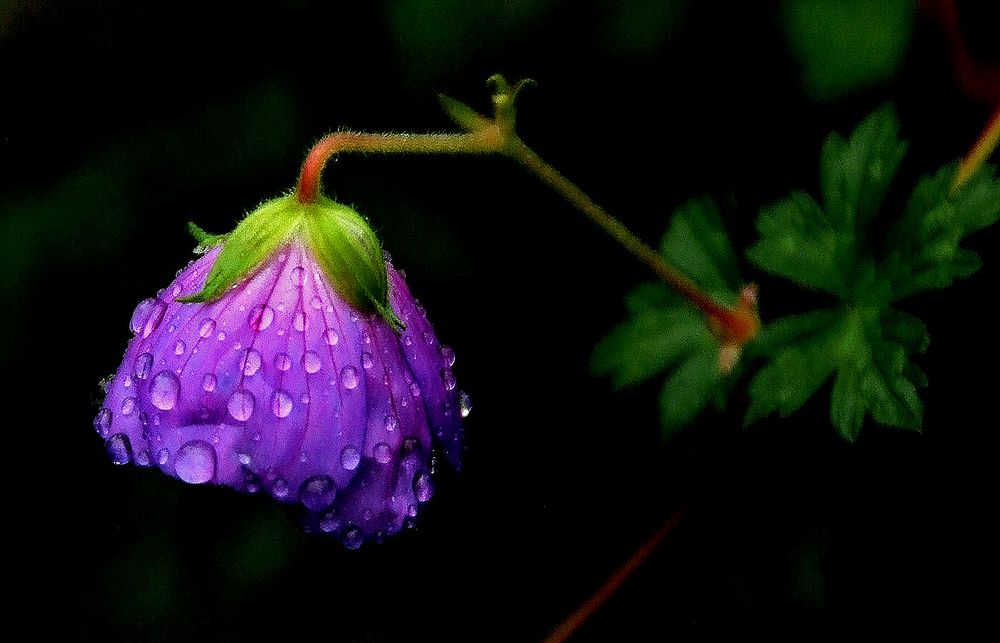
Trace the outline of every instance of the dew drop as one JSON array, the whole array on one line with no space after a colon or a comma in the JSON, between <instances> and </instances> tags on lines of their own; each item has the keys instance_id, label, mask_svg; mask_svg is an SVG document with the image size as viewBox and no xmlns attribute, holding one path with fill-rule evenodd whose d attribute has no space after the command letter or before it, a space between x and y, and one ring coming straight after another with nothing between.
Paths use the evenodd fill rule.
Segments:
<instances>
[{"instance_id":1,"label":"dew drop","mask_svg":"<svg viewBox=\"0 0 1000 643\"><path fill-rule=\"evenodd\" d=\"M262 304L253 308L248 318L250 328L255 331L262 331L268 328L271 324L274 318L274 310L269 306Z\"/></svg>"},{"instance_id":2,"label":"dew drop","mask_svg":"<svg viewBox=\"0 0 1000 643\"><path fill-rule=\"evenodd\" d=\"M359 548L363 542L363 534L360 528L353 526L345 530L342 535L342 539L343 543L348 549L355 550Z\"/></svg>"},{"instance_id":3,"label":"dew drop","mask_svg":"<svg viewBox=\"0 0 1000 643\"><path fill-rule=\"evenodd\" d=\"M279 477L272 483L271 491L273 496L278 499L283 499L287 497L289 493L289 485L284 479Z\"/></svg>"},{"instance_id":4,"label":"dew drop","mask_svg":"<svg viewBox=\"0 0 1000 643\"><path fill-rule=\"evenodd\" d=\"M358 384L358 373L356 367L348 365L341 370L340 379L345 389L351 390L356 388Z\"/></svg>"},{"instance_id":5,"label":"dew drop","mask_svg":"<svg viewBox=\"0 0 1000 643\"><path fill-rule=\"evenodd\" d=\"M336 487L333 481L330 477L323 475L315 475L308 478L302 483L299 493L300 501L309 509L317 512L325 510L333 503L336 493Z\"/></svg>"},{"instance_id":6,"label":"dew drop","mask_svg":"<svg viewBox=\"0 0 1000 643\"><path fill-rule=\"evenodd\" d=\"M434 491L433 483L430 476L426 473L421 473L415 477L413 485L417 500L420 502L426 502L431 499Z\"/></svg>"},{"instance_id":7,"label":"dew drop","mask_svg":"<svg viewBox=\"0 0 1000 643\"><path fill-rule=\"evenodd\" d=\"M203 376L202 381L202 387L205 392L212 392L216 389L217 383L217 377L212 373L208 373Z\"/></svg>"},{"instance_id":8,"label":"dew drop","mask_svg":"<svg viewBox=\"0 0 1000 643\"><path fill-rule=\"evenodd\" d=\"M324 339L328 345L332 346L336 345L339 341L339 335L332 329L327 329L323 335Z\"/></svg>"},{"instance_id":9,"label":"dew drop","mask_svg":"<svg viewBox=\"0 0 1000 643\"><path fill-rule=\"evenodd\" d=\"M392 432L397 428L398 424L398 420L394 414L387 414L385 417L384 426L387 432Z\"/></svg>"},{"instance_id":10,"label":"dew drop","mask_svg":"<svg viewBox=\"0 0 1000 643\"><path fill-rule=\"evenodd\" d=\"M462 391L459 394L459 398L460 414L462 418L468 417L472 409L472 405L470 396L466 392Z\"/></svg>"},{"instance_id":11,"label":"dew drop","mask_svg":"<svg viewBox=\"0 0 1000 643\"><path fill-rule=\"evenodd\" d=\"M314 295L311 300L311 306L316 310L320 310L322 307L322 301L318 295Z\"/></svg>"},{"instance_id":12,"label":"dew drop","mask_svg":"<svg viewBox=\"0 0 1000 643\"><path fill-rule=\"evenodd\" d=\"M292 364L292 360L290 356L286 353L279 353L275 355L274 362L275 367L280 371L284 372L289 370Z\"/></svg>"},{"instance_id":13,"label":"dew drop","mask_svg":"<svg viewBox=\"0 0 1000 643\"><path fill-rule=\"evenodd\" d=\"M135 397L127 397L122 401L121 411L122 415L127 416L131 415L135 409L136 401Z\"/></svg>"},{"instance_id":14,"label":"dew drop","mask_svg":"<svg viewBox=\"0 0 1000 643\"><path fill-rule=\"evenodd\" d=\"M299 266L291 270L290 275L291 280L294 286L300 286L304 283L305 275L305 271L303 267Z\"/></svg>"},{"instance_id":15,"label":"dew drop","mask_svg":"<svg viewBox=\"0 0 1000 643\"><path fill-rule=\"evenodd\" d=\"M260 353L253 349L248 349L244 359L243 370L244 375L249 377L255 375L261 367L262 359Z\"/></svg>"},{"instance_id":16,"label":"dew drop","mask_svg":"<svg viewBox=\"0 0 1000 643\"><path fill-rule=\"evenodd\" d=\"M159 325L162 320L167 305L157 299L147 299L138 304L130 321L130 329L135 335L139 335L143 338L148 337Z\"/></svg>"},{"instance_id":17,"label":"dew drop","mask_svg":"<svg viewBox=\"0 0 1000 643\"><path fill-rule=\"evenodd\" d=\"M445 366L450 367L455 364L456 358L454 350L446 346L442 346L440 349L441 354L445 364Z\"/></svg>"},{"instance_id":18,"label":"dew drop","mask_svg":"<svg viewBox=\"0 0 1000 643\"><path fill-rule=\"evenodd\" d=\"M412 337L409 335L404 335L403 340L404 344L407 346L411 346L413 342Z\"/></svg>"},{"instance_id":19,"label":"dew drop","mask_svg":"<svg viewBox=\"0 0 1000 643\"><path fill-rule=\"evenodd\" d=\"M285 418L291 413L293 406L293 401L287 392L280 390L276 390L272 396L271 405L272 411L275 416L279 418Z\"/></svg>"},{"instance_id":20,"label":"dew drop","mask_svg":"<svg viewBox=\"0 0 1000 643\"><path fill-rule=\"evenodd\" d=\"M293 323L295 330L301 332L305 330L308 324L308 320L305 312L301 311L297 311L294 316Z\"/></svg>"},{"instance_id":21,"label":"dew drop","mask_svg":"<svg viewBox=\"0 0 1000 643\"><path fill-rule=\"evenodd\" d=\"M226 333L220 330L216 336L217 340L222 341L226 340Z\"/></svg>"},{"instance_id":22,"label":"dew drop","mask_svg":"<svg viewBox=\"0 0 1000 643\"><path fill-rule=\"evenodd\" d=\"M97 414L94 420L94 425L95 429L102 438L107 438L112 423L113 417L112 411L106 408L102 408Z\"/></svg>"},{"instance_id":23,"label":"dew drop","mask_svg":"<svg viewBox=\"0 0 1000 643\"><path fill-rule=\"evenodd\" d=\"M212 446L203 440L192 440L181 446L176 453L174 467L179 478L185 482L192 484L203 484L213 479L216 471L216 454Z\"/></svg>"},{"instance_id":24,"label":"dew drop","mask_svg":"<svg viewBox=\"0 0 1000 643\"><path fill-rule=\"evenodd\" d=\"M391 459L391 449L390 445L384 442L380 442L374 446L373 453L375 460L380 464L387 464Z\"/></svg>"},{"instance_id":25,"label":"dew drop","mask_svg":"<svg viewBox=\"0 0 1000 643\"><path fill-rule=\"evenodd\" d=\"M411 503L407 508L407 515L412 518L417 516L418 510L417 505Z\"/></svg>"},{"instance_id":26,"label":"dew drop","mask_svg":"<svg viewBox=\"0 0 1000 643\"><path fill-rule=\"evenodd\" d=\"M230 398L227 405L230 415L235 419L239 421L246 421L253 415L255 403L255 399L252 393L243 389L234 392Z\"/></svg>"},{"instance_id":27,"label":"dew drop","mask_svg":"<svg viewBox=\"0 0 1000 643\"><path fill-rule=\"evenodd\" d=\"M453 390L456 386L457 382L455 376L450 368L444 368L441 372L441 376L446 390Z\"/></svg>"},{"instance_id":28,"label":"dew drop","mask_svg":"<svg viewBox=\"0 0 1000 643\"><path fill-rule=\"evenodd\" d=\"M214 320L210 318L205 318L207 319L202 320L199 330L199 334L201 338L208 338L215 332L216 324Z\"/></svg>"},{"instance_id":29,"label":"dew drop","mask_svg":"<svg viewBox=\"0 0 1000 643\"><path fill-rule=\"evenodd\" d=\"M180 383L177 375L170 371L164 370L156 374L151 383L149 391L149 398L151 403L157 408L161 410L168 411L173 409L177 402L180 390Z\"/></svg>"},{"instance_id":30,"label":"dew drop","mask_svg":"<svg viewBox=\"0 0 1000 643\"><path fill-rule=\"evenodd\" d=\"M128 436L122 433L118 433L111 436L106 442L106 450L109 457L114 464L119 465L127 464L131 461L132 453L132 448Z\"/></svg>"},{"instance_id":31,"label":"dew drop","mask_svg":"<svg viewBox=\"0 0 1000 643\"><path fill-rule=\"evenodd\" d=\"M373 358L371 354L367 352L363 352L361 357L363 368L367 370L372 368L374 366L374 362Z\"/></svg>"},{"instance_id":32,"label":"dew drop","mask_svg":"<svg viewBox=\"0 0 1000 643\"><path fill-rule=\"evenodd\" d=\"M360 462L360 455L357 449L351 446L346 446L341 453L341 464L345 470L352 471L356 469Z\"/></svg>"},{"instance_id":33,"label":"dew drop","mask_svg":"<svg viewBox=\"0 0 1000 643\"><path fill-rule=\"evenodd\" d=\"M137 466L144 467L148 467L152 464L150 454L148 450L144 448L138 451L135 455L134 460Z\"/></svg>"},{"instance_id":34,"label":"dew drop","mask_svg":"<svg viewBox=\"0 0 1000 643\"><path fill-rule=\"evenodd\" d=\"M164 466L168 463L169 459L169 451L165 448L158 450L157 457L157 462L160 466Z\"/></svg>"},{"instance_id":35,"label":"dew drop","mask_svg":"<svg viewBox=\"0 0 1000 643\"><path fill-rule=\"evenodd\" d=\"M319 524L321 530L326 533L331 533L336 530L339 525L339 523L332 513L325 515Z\"/></svg>"},{"instance_id":36,"label":"dew drop","mask_svg":"<svg viewBox=\"0 0 1000 643\"><path fill-rule=\"evenodd\" d=\"M301 360L303 368L307 373L312 374L318 372L321 368L322 363L319 356L315 351L309 350L304 353Z\"/></svg>"},{"instance_id":37,"label":"dew drop","mask_svg":"<svg viewBox=\"0 0 1000 643\"><path fill-rule=\"evenodd\" d=\"M144 380L149 376L153 363L153 355L147 352L140 355L137 359L135 366L134 373L137 379Z\"/></svg>"},{"instance_id":38,"label":"dew drop","mask_svg":"<svg viewBox=\"0 0 1000 643\"><path fill-rule=\"evenodd\" d=\"M174 351L175 355L181 355L185 352L186 348L186 343L182 340L177 340L174 347Z\"/></svg>"},{"instance_id":39,"label":"dew drop","mask_svg":"<svg viewBox=\"0 0 1000 643\"><path fill-rule=\"evenodd\" d=\"M410 384L410 392L413 397L419 397L421 394L421 390L419 386L415 381Z\"/></svg>"}]
</instances>

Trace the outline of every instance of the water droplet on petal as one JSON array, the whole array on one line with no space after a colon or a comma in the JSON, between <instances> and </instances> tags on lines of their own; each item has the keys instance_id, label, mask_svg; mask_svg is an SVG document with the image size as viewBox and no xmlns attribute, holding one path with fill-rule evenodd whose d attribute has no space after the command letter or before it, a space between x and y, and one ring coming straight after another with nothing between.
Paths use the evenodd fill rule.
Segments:
<instances>
[{"instance_id":1,"label":"water droplet on petal","mask_svg":"<svg viewBox=\"0 0 1000 643\"><path fill-rule=\"evenodd\" d=\"M249 377L255 375L260 368L262 361L260 353L253 349L249 349L246 354L244 360L243 371L244 375Z\"/></svg>"},{"instance_id":2,"label":"water droplet on petal","mask_svg":"<svg viewBox=\"0 0 1000 643\"><path fill-rule=\"evenodd\" d=\"M227 405L230 415L235 419L239 421L246 421L252 416L254 411L255 399L252 393L243 389L234 392L230 398Z\"/></svg>"},{"instance_id":3,"label":"water droplet on petal","mask_svg":"<svg viewBox=\"0 0 1000 643\"><path fill-rule=\"evenodd\" d=\"M459 397L460 413L462 418L468 417L472 409L472 405L470 396L465 392L463 391L459 393Z\"/></svg>"},{"instance_id":4,"label":"water droplet on petal","mask_svg":"<svg viewBox=\"0 0 1000 643\"><path fill-rule=\"evenodd\" d=\"M367 370L372 368L374 366L374 362L373 358L371 354L367 352L363 352L361 357L362 363L363 368Z\"/></svg>"},{"instance_id":5,"label":"water droplet on petal","mask_svg":"<svg viewBox=\"0 0 1000 643\"><path fill-rule=\"evenodd\" d=\"M217 377L212 373L206 373L202 379L202 387L205 392L212 392L216 389L217 383Z\"/></svg>"},{"instance_id":6,"label":"water droplet on petal","mask_svg":"<svg viewBox=\"0 0 1000 643\"><path fill-rule=\"evenodd\" d=\"M380 442L374 446L373 453L375 460L380 464L387 464L391 459L391 449L390 445L384 442Z\"/></svg>"},{"instance_id":7,"label":"water droplet on petal","mask_svg":"<svg viewBox=\"0 0 1000 643\"><path fill-rule=\"evenodd\" d=\"M123 400L121 408L121 412L123 416L128 416L132 414L135 408L136 400L134 397L128 397Z\"/></svg>"},{"instance_id":8,"label":"water droplet on petal","mask_svg":"<svg viewBox=\"0 0 1000 643\"><path fill-rule=\"evenodd\" d=\"M181 446L176 453L174 467L179 478L185 482L192 484L200 484L208 482L215 476L216 466L216 453L210 444L201 440L192 440Z\"/></svg>"},{"instance_id":9,"label":"water droplet on petal","mask_svg":"<svg viewBox=\"0 0 1000 643\"><path fill-rule=\"evenodd\" d=\"M199 334L201 338L208 338L215 332L216 324L214 320L210 318L205 318L207 319L202 320L199 330Z\"/></svg>"},{"instance_id":10,"label":"water droplet on petal","mask_svg":"<svg viewBox=\"0 0 1000 643\"><path fill-rule=\"evenodd\" d=\"M332 479L324 475L315 475L308 478L302 483L299 493L301 502L309 509L317 512L325 510L333 503L336 493L336 487Z\"/></svg>"},{"instance_id":11,"label":"water droplet on petal","mask_svg":"<svg viewBox=\"0 0 1000 643\"><path fill-rule=\"evenodd\" d=\"M122 433L117 433L109 438L106 442L106 450L109 457L114 464L119 465L127 464L131 461L132 451L131 444L128 436Z\"/></svg>"},{"instance_id":12,"label":"water droplet on petal","mask_svg":"<svg viewBox=\"0 0 1000 643\"><path fill-rule=\"evenodd\" d=\"M404 344L407 346L411 346L412 344L412 337L409 335L404 335L403 340Z\"/></svg>"},{"instance_id":13,"label":"water droplet on petal","mask_svg":"<svg viewBox=\"0 0 1000 643\"><path fill-rule=\"evenodd\" d=\"M305 371L310 374L318 372L321 368L322 363L320 357L315 351L309 350L304 353L302 359L302 365Z\"/></svg>"},{"instance_id":14,"label":"water droplet on petal","mask_svg":"<svg viewBox=\"0 0 1000 643\"><path fill-rule=\"evenodd\" d=\"M271 324L274 318L274 310L269 306L262 304L253 308L248 318L249 324L252 330L258 331L262 331L268 328Z\"/></svg>"},{"instance_id":15,"label":"water droplet on petal","mask_svg":"<svg viewBox=\"0 0 1000 643\"><path fill-rule=\"evenodd\" d=\"M173 409L177 402L180 390L180 383L177 375L170 371L163 370L156 374L151 383L149 391L149 397L150 401L156 408L166 411Z\"/></svg>"},{"instance_id":16,"label":"water droplet on petal","mask_svg":"<svg viewBox=\"0 0 1000 643\"><path fill-rule=\"evenodd\" d=\"M177 340L174 347L174 351L175 355L181 355L185 352L186 348L186 343L182 340Z\"/></svg>"},{"instance_id":17,"label":"water droplet on petal","mask_svg":"<svg viewBox=\"0 0 1000 643\"><path fill-rule=\"evenodd\" d=\"M450 368L442 369L441 376L446 390L453 390L456 386L457 382L455 376Z\"/></svg>"},{"instance_id":18,"label":"water droplet on petal","mask_svg":"<svg viewBox=\"0 0 1000 643\"><path fill-rule=\"evenodd\" d=\"M440 350L443 359L446 366L449 367L453 366L455 364L456 358L454 350L446 346L442 346Z\"/></svg>"},{"instance_id":19,"label":"water droplet on petal","mask_svg":"<svg viewBox=\"0 0 1000 643\"><path fill-rule=\"evenodd\" d=\"M298 286L303 285L305 276L305 271L303 267L299 266L292 269L290 273L290 277L293 285Z\"/></svg>"},{"instance_id":20,"label":"water droplet on petal","mask_svg":"<svg viewBox=\"0 0 1000 643\"><path fill-rule=\"evenodd\" d=\"M358 384L358 374L357 369L353 366L346 366L341 370L340 378L344 388L351 390L356 388Z\"/></svg>"},{"instance_id":21,"label":"water droplet on petal","mask_svg":"<svg viewBox=\"0 0 1000 643\"><path fill-rule=\"evenodd\" d=\"M357 449L351 446L346 446L341 453L341 464L345 470L352 471L356 469L360 462L360 455Z\"/></svg>"},{"instance_id":22,"label":"water droplet on petal","mask_svg":"<svg viewBox=\"0 0 1000 643\"><path fill-rule=\"evenodd\" d=\"M147 467L151 465L151 457L148 449L145 448L138 451L135 455L134 460L137 466L143 467Z\"/></svg>"},{"instance_id":23,"label":"water droplet on petal","mask_svg":"<svg viewBox=\"0 0 1000 643\"><path fill-rule=\"evenodd\" d=\"M140 380L144 380L149 376L153 363L153 355L147 352L142 354L137 358L134 371L136 378Z\"/></svg>"},{"instance_id":24,"label":"water droplet on petal","mask_svg":"<svg viewBox=\"0 0 1000 643\"><path fill-rule=\"evenodd\" d=\"M276 368L280 371L284 372L289 370L292 364L292 360L290 356L286 353L279 353L275 355L274 362Z\"/></svg>"},{"instance_id":25,"label":"water droplet on petal","mask_svg":"<svg viewBox=\"0 0 1000 643\"><path fill-rule=\"evenodd\" d=\"M327 329L323 335L324 339L328 345L332 346L336 345L339 341L339 335L332 329Z\"/></svg>"},{"instance_id":26,"label":"water droplet on petal","mask_svg":"<svg viewBox=\"0 0 1000 643\"><path fill-rule=\"evenodd\" d=\"M272 411L275 416L279 418L285 418L291 413L293 406L293 401L286 391L278 390L273 393L271 404Z\"/></svg>"},{"instance_id":27,"label":"water droplet on petal","mask_svg":"<svg viewBox=\"0 0 1000 643\"><path fill-rule=\"evenodd\" d=\"M162 320L167 305L157 299L146 299L137 306L130 321L130 329L134 334L139 335L143 338L148 337L158 326Z\"/></svg>"},{"instance_id":28,"label":"water droplet on petal","mask_svg":"<svg viewBox=\"0 0 1000 643\"><path fill-rule=\"evenodd\" d=\"M360 528L352 526L345 530L342 535L343 544L349 549L354 550L359 548L363 542L363 533Z\"/></svg>"},{"instance_id":29,"label":"water droplet on petal","mask_svg":"<svg viewBox=\"0 0 1000 643\"><path fill-rule=\"evenodd\" d=\"M419 397L421 394L421 390L419 386L416 382L412 382L409 387L412 397Z\"/></svg>"},{"instance_id":30,"label":"water droplet on petal","mask_svg":"<svg viewBox=\"0 0 1000 643\"><path fill-rule=\"evenodd\" d=\"M398 421L397 417L393 414L386 414L385 419L384 426L386 430L390 432L395 430L398 425Z\"/></svg>"},{"instance_id":31,"label":"water droplet on petal","mask_svg":"<svg viewBox=\"0 0 1000 643\"><path fill-rule=\"evenodd\" d=\"M314 295L311 300L311 305L314 309L319 310L322 308L322 301L318 295Z\"/></svg>"},{"instance_id":32,"label":"water droplet on petal","mask_svg":"<svg viewBox=\"0 0 1000 643\"><path fill-rule=\"evenodd\" d=\"M296 331L301 332L305 330L308 324L308 320L306 314L302 311L297 311L293 319L293 325Z\"/></svg>"},{"instance_id":33,"label":"water droplet on petal","mask_svg":"<svg viewBox=\"0 0 1000 643\"><path fill-rule=\"evenodd\" d=\"M415 517L418 513L418 509L417 505L413 504L412 504L407 507L407 515L411 517Z\"/></svg>"},{"instance_id":34,"label":"water droplet on petal","mask_svg":"<svg viewBox=\"0 0 1000 643\"><path fill-rule=\"evenodd\" d=\"M102 438L106 438L109 432L113 418L112 412L106 408L101 408L94 419L94 425L95 429Z\"/></svg>"},{"instance_id":35,"label":"water droplet on petal","mask_svg":"<svg viewBox=\"0 0 1000 643\"><path fill-rule=\"evenodd\" d=\"M421 502L426 502L431 499L434 491L433 483L430 476L426 473L420 473L414 480L414 490L417 500Z\"/></svg>"},{"instance_id":36,"label":"water droplet on petal","mask_svg":"<svg viewBox=\"0 0 1000 643\"><path fill-rule=\"evenodd\" d=\"M278 499L283 499L287 497L289 493L289 487L287 481L279 477L273 482L271 490L273 496Z\"/></svg>"},{"instance_id":37,"label":"water droplet on petal","mask_svg":"<svg viewBox=\"0 0 1000 643\"><path fill-rule=\"evenodd\" d=\"M169 451L164 448L158 451L157 456L157 462L161 467L167 464L169 460Z\"/></svg>"}]
</instances>

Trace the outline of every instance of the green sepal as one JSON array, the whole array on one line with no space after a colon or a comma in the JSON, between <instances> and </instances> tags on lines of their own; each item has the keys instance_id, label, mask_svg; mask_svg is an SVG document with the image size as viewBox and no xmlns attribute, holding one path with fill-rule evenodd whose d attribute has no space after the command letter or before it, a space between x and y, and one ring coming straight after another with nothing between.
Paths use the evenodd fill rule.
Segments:
<instances>
[{"instance_id":1,"label":"green sepal","mask_svg":"<svg viewBox=\"0 0 1000 643\"><path fill-rule=\"evenodd\" d=\"M193 222L188 222L188 231L194 238L198 244L193 251L195 254L203 254L213 247L221 244L228 238L229 234L214 234L208 233Z\"/></svg>"},{"instance_id":2,"label":"green sepal","mask_svg":"<svg viewBox=\"0 0 1000 643\"><path fill-rule=\"evenodd\" d=\"M229 290L252 275L282 247L297 240L304 244L317 262L338 294L350 304L361 311L377 311L397 332L405 327L392 310L390 303L387 270L380 243L365 219L352 209L321 196L317 203L300 203L293 194L266 202L252 212L228 235L209 235L192 223L188 227L202 248L222 244L222 249L200 292L177 300L183 302L209 302L217 300Z\"/></svg>"}]
</instances>

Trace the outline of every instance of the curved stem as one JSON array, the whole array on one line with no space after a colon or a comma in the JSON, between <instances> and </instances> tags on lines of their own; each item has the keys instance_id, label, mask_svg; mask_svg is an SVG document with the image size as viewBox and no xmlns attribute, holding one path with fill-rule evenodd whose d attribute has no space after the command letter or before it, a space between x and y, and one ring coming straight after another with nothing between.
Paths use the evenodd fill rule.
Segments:
<instances>
[{"instance_id":1,"label":"curved stem","mask_svg":"<svg viewBox=\"0 0 1000 643\"><path fill-rule=\"evenodd\" d=\"M624 583L645 561L674 529L686 513L686 508L682 507L667 519L661 528L637 549L582 605L563 621L544 639L543 643L563 643L582 626L584 622L609 600Z\"/></svg>"}]
</instances>

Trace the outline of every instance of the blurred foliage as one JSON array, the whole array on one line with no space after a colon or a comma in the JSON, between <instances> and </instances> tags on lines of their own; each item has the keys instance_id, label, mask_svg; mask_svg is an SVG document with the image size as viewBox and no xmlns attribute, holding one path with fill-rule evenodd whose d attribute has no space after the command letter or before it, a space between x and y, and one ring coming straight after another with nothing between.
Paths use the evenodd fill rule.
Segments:
<instances>
[{"instance_id":1,"label":"blurred foliage","mask_svg":"<svg viewBox=\"0 0 1000 643\"><path fill-rule=\"evenodd\" d=\"M747 424L774 413L784 417L798 410L832 378L830 421L845 439L854 441L868 416L879 424L909 429L921 428L924 407L917 390L927 385L926 375L912 360L928 348L929 336L923 321L894 307L899 300L922 291L950 286L954 279L972 275L981 266L978 255L959 246L964 236L995 223L1000 216L1000 183L988 166L953 193L949 189L957 167L952 163L919 182L895 225L888 221L882 207L908 145L899 138L899 126L894 109L885 106L867 117L846 140L834 132L828 137L822 151L820 173L822 205L803 191L762 209L757 220L758 240L747 252L748 259L760 269L831 297L830 307L778 319L767 325L749 348L767 363L750 379ZM597 345L592 362L594 373L611 375L616 388L632 386L679 363L664 383L660 400L662 427L668 436L693 419L723 386L717 362L719 346L701 315L661 286L649 284L631 291L626 300L629 317ZM732 304L739 284L735 257L714 203L705 199L685 204L674 213L660 250L663 256L723 304ZM878 230L889 230L883 240Z\"/></svg>"},{"instance_id":2,"label":"blurred foliage","mask_svg":"<svg viewBox=\"0 0 1000 643\"><path fill-rule=\"evenodd\" d=\"M900 68L909 43L915 16L916 3L911 0L784 0L781 9L781 20L788 46L802 69L804 89L817 100L831 101L850 93L891 79Z\"/></svg>"}]
</instances>

